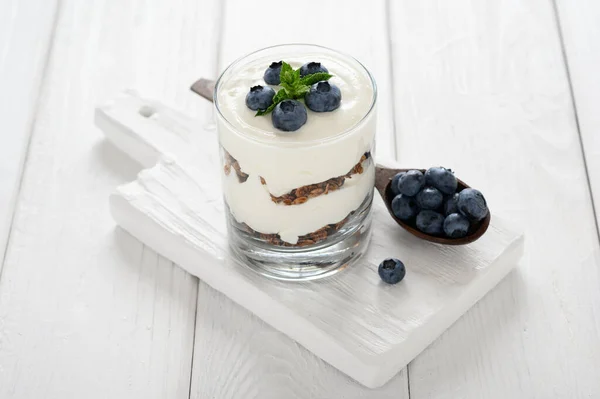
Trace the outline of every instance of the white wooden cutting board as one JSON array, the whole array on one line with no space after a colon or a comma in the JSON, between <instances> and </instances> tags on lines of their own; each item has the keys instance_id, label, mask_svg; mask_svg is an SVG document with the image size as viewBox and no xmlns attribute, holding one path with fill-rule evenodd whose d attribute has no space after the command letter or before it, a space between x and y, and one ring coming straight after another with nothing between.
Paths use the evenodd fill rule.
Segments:
<instances>
[{"instance_id":1,"label":"white wooden cutting board","mask_svg":"<svg viewBox=\"0 0 600 399\"><path fill-rule=\"evenodd\" d=\"M137 180L120 187L110 198L111 212L119 225L147 245L201 279L335 367L368 387L380 387L397 373L493 287L515 266L523 248L523 235L511 228L494 213L488 232L477 242L464 246L441 246L420 240L405 232L389 216L378 195L374 203L373 238L368 251L357 264L332 277L312 282L282 282L264 278L240 264L229 254L219 176L220 165L216 133L212 125L205 126L157 102L141 99L134 93L128 92L96 111L96 124L116 146L147 168L140 173ZM377 266L385 257L397 257L404 261L408 270L405 280L394 287L381 283L377 273Z\"/></svg>"}]
</instances>

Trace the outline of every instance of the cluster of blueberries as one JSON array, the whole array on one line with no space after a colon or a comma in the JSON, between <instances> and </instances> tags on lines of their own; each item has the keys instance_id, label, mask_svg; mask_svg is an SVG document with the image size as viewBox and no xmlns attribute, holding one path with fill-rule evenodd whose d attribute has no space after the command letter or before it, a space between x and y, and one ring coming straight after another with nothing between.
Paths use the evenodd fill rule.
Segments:
<instances>
[{"instance_id":1,"label":"cluster of blueberries","mask_svg":"<svg viewBox=\"0 0 600 399\"><path fill-rule=\"evenodd\" d=\"M391 183L391 191L394 196L391 205L395 217L401 220L415 225L417 229L427 234L437 236L446 236L450 238L460 238L467 235L471 227L486 217L489 212L485 199L480 191L470 188L466 188L457 192L458 182L452 171L442 167L432 167L423 174L420 170L412 170L395 175ZM388 284L395 284L401 281L406 275L406 268L402 261L394 258L387 258L379 265L378 272L381 279Z\"/></svg>"},{"instance_id":2,"label":"cluster of blueberries","mask_svg":"<svg viewBox=\"0 0 600 399\"><path fill-rule=\"evenodd\" d=\"M431 167L424 174L417 169L399 173L392 179L391 190L394 196L391 205L392 211L396 218L409 223L414 223L415 227L423 233L435 236L445 236L449 238L459 238L464 237L468 234L471 227L486 217L489 212L485 199L481 192L475 189L466 188L457 193L458 182L452 171L443 167Z\"/></svg>"},{"instance_id":3,"label":"cluster of blueberries","mask_svg":"<svg viewBox=\"0 0 600 399\"><path fill-rule=\"evenodd\" d=\"M278 103L272 111L272 124L278 129L284 131L296 131L307 122L307 112L305 106L300 102L294 99L287 99ZM331 112L338 108L341 102L341 90L335 85L331 84L327 81L321 81L312 85L304 97L304 102L309 109L315 112ZM246 104L252 111L264 111L272 105L276 93L273 87L258 85L252 87L246 97ZM279 85L282 65L282 61L271 63L265 72L263 78L268 85ZM310 62L300 66L300 77L322 72L328 73L327 69L318 62Z\"/></svg>"}]
</instances>

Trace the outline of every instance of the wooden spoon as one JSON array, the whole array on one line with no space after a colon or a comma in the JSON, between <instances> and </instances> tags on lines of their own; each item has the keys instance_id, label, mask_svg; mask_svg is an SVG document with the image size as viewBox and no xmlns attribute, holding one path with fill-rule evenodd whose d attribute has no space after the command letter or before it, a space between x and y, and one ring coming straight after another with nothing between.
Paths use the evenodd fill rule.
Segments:
<instances>
[{"instance_id":1,"label":"wooden spoon","mask_svg":"<svg viewBox=\"0 0 600 399\"><path fill-rule=\"evenodd\" d=\"M451 245L464 245L475 241L481 237L488 229L491 219L490 213L482 220L471 226L467 236L460 238L451 238L440 236L434 236L426 234L420 231L412 224L396 218L392 211L391 203L394 197L390 187L392 178L398 173L407 171L412 169L394 169L376 165L375 187L382 197L391 216L397 223L413 235L428 241L440 244ZM458 178L458 184L457 193L468 187L471 187ZM426 169L416 169L425 174Z\"/></svg>"},{"instance_id":2,"label":"wooden spoon","mask_svg":"<svg viewBox=\"0 0 600 399\"><path fill-rule=\"evenodd\" d=\"M392 178L398 173L407 171L412 169L398 169L388 168L377 164L376 168L375 187L382 197L391 216L399 225L415 236L434 243L449 245L464 245L476 241L485 233L489 226L491 218L490 213L482 220L476 224L472 225L467 236L460 238L452 238L428 235L418 230L415 226L410 223L405 222L395 217L392 211L391 204L393 197L390 186ZM215 82L208 79L201 78L192 85L190 89L195 93L212 102L214 98L214 92ZM470 187L458 178L458 185L457 192ZM426 169L418 169L424 174Z\"/></svg>"}]
</instances>

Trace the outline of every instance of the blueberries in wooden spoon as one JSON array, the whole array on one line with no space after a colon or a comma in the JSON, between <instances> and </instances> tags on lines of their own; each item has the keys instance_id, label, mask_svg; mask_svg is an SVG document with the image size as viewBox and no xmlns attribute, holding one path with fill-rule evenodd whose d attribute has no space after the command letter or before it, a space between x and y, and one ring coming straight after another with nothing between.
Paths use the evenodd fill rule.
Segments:
<instances>
[{"instance_id":1,"label":"blueberries in wooden spoon","mask_svg":"<svg viewBox=\"0 0 600 399\"><path fill-rule=\"evenodd\" d=\"M398 223L415 235L431 241L446 244L465 244L473 241L480 237L488 227L490 219L489 212L485 198L481 192L471 188L456 178L451 170L441 167L433 167L427 170L394 170L388 169L378 170L378 174L389 176L386 184L384 179L382 184L377 185L385 200L389 210L395 218ZM398 173L392 177L393 172Z\"/></svg>"}]
</instances>

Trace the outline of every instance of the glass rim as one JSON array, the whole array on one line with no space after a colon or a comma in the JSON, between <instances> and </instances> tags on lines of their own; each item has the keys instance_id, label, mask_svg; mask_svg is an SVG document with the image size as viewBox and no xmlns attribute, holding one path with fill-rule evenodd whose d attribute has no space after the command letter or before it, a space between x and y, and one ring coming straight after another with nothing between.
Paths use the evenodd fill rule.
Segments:
<instances>
[{"instance_id":1,"label":"glass rim","mask_svg":"<svg viewBox=\"0 0 600 399\"><path fill-rule=\"evenodd\" d=\"M324 143L338 139L349 134L354 131L367 120L374 110L377 101L378 93L376 82L372 74L364 64L354 57L346 53L335 50L324 46L307 43L290 43L288 44L280 44L266 47L253 51L242 56L233 61L225 68L216 81L213 92L213 102L219 116L235 134L240 135L245 139L267 145L282 146L287 146L297 144L307 145ZM305 141L296 141L276 142L266 139L255 137L242 133L240 128L232 124L223 114L220 108L218 98L218 90L222 80L226 73L246 59L251 56L264 51L281 47L293 47L295 46L304 46L329 51L350 59L357 63L366 73L373 88L373 92L371 102L367 111L363 117L352 126L330 137Z\"/></svg>"}]
</instances>

